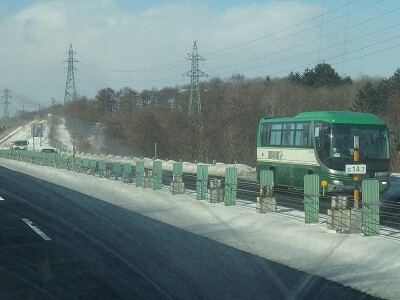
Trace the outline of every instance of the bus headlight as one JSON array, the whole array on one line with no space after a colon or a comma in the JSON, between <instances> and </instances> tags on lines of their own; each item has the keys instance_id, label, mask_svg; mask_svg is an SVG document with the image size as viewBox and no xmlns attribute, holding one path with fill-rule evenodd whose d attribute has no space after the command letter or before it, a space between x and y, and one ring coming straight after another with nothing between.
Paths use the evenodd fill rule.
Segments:
<instances>
[{"instance_id":1,"label":"bus headlight","mask_svg":"<svg viewBox=\"0 0 400 300\"><path fill-rule=\"evenodd\" d=\"M329 191L337 191L339 192L344 191L344 183L342 181L338 180L333 180L331 185L330 183L328 186Z\"/></svg>"},{"instance_id":2,"label":"bus headlight","mask_svg":"<svg viewBox=\"0 0 400 300\"><path fill-rule=\"evenodd\" d=\"M344 183L342 181L338 180L333 180L332 184L338 186L344 186Z\"/></svg>"}]
</instances>

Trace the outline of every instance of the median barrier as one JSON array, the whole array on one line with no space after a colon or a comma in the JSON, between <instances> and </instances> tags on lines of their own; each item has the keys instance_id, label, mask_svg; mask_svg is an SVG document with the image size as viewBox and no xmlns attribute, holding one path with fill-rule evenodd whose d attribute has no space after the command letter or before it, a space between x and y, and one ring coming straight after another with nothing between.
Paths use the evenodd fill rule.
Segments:
<instances>
[{"instance_id":1,"label":"median barrier","mask_svg":"<svg viewBox=\"0 0 400 300\"><path fill-rule=\"evenodd\" d=\"M363 232L365 236L374 236L380 234L380 211L379 188L379 181L377 180L370 179L362 181L362 224Z\"/></svg>"},{"instance_id":2,"label":"median barrier","mask_svg":"<svg viewBox=\"0 0 400 300\"><path fill-rule=\"evenodd\" d=\"M237 185L237 169L234 167L227 167L225 171L225 177L224 198L224 202L226 206L231 206L236 205Z\"/></svg>"},{"instance_id":3,"label":"median barrier","mask_svg":"<svg viewBox=\"0 0 400 300\"><path fill-rule=\"evenodd\" d=\"M123 169L122 174L124 184L125 183L130 183L132 180L132 165L129 163L124 163L122 169Z\"/></svg>"},{"instance_id":4,"label":"median barrier","mask_svg":"<svg viewBox=\"0 0 400 300\"><path fill-rule=\"evenodd\" d=\"M196 186L196 199L201 200L206 200L207 198L207 194L208 174L208 165L200 164L198 164L197 167Z\"/></svg>"},{"instance_id":5,"label":"median barrier","mask_svg":"<svg viewBox=\"0 0 400 300\"><path fill-rule=\"evenodd\" d=\"M185 184L183 183L182 170L182 163L180 162L175 162L173 165L173 178L171 183L171 194L175 195L180 194L184 194L185 192Z\"/></svg>"},{"instance_id":6,"label":"median barrier","mask_svg":"<svg viewBox=\"0 0 400 300\"><path fill-rule=\"evenodd\" d=\"M112 167L112 171L111 175L114 180L118 180L122 175L122 164L119 162L113 162Z\"/></svg>"},{"instance_id":7,"label":"median barrier","mask_svg":"<svg viewBox=\"0 0 400 300\"><path fill-rule=\"evenodd\" d=\"M136 162L135 175L135 179L136 187L142 187L143 185L143 179L145 170L144 165L144 161L141 160Z\"/></svg>"},{"instance_id":8,"label":"median barrier","mask_svg":"<svg viewBox=\"0 0 400 300\"><path fill-rule=\"evenodd\" d=\"M331 207L327 213L327 228L339 232L362 233L366 236L380 235L380 216L379 181L371 179L364 179L361 186L362 196L361 209L357 208L351 209L347 197L343 196L333 196L331 200ZM77 172L85 171L86 174L96 174L100 177L106 176L106 164L104 160L99 161L83 158L69 156L65 154L5 149L0 151L0 157L40 165L73 170ZM225 173L224 188L222 180L214 178L210 180L210 187L207 194L208 172L208 165L198 164L196 180L196 199L215 203L223 201L226 206L236 205L237 189L237 169L233 167L226 168ZM319 176L314 174L307 174L304 178L304 218L306 224L319 223L320 180ZM260 173L260 194L257 198L256 212L261 213L272 211L276 211L277 204L274 195L274 182L273 171L265 170ZM135 174L135 182L137 187L152 187L154 191L162 188L162 161L155 160L151 169L144 170L144 161L136 161ZM183 176L182 163L176 162L173 166L173 179L171 183L171 194L185 194L185 187L182 180ZM113 162L112 174L116 180L122 175L124 182L129 182L133 176L131 163Z\"/></svg>"},{"instance_id":9,"label":"median barrier","mask_svg":"<svg viewBox=\"0 0 400 300\"><path fill-rule=\"evenodd\" d=\"M319 223L319 211L320 183L319 176L315 174L306 174L304 177L304 203L305 223Z\"/></svg>"},{"instance_id":10,"label":"median barrier","mask_svg":"<svg viewBox=\"0 0 400 300\"><path fill-rule=\"evenodd\" d=\"M274 196L274 172L271 170L262 170L260 173L260 194L257 198L256 208L256 212L258 213L277 212L277 202Z\"/></svg>"}]
</instances>

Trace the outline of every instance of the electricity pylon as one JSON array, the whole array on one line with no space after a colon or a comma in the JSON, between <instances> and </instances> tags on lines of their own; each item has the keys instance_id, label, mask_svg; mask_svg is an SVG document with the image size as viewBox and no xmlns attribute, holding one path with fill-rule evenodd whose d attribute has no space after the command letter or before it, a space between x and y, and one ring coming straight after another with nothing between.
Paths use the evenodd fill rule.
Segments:
<instances>
[{"instance_id":1,"label":"electricity pylon","mask_svg":"<svg viewBox=\"0 0 400 300\"><path fill-rule=\"evenodd\" d=\"M68 63L67 68L67 76L65 89L64 104L64 105L68 102L72 100L76 100L77 97L74 76L74 70L76 69L74 66L74 62L79 62L73 58L75 53L72 48L72 44L70 44L70 47L68 53L67 51L68 57L68 59L63 61Z\"/></svg>"},{"instance_id":2,"label":"electricity pylon","mask_svg":"<svg viewBox=\"0 0 400 300\"><path fill-rule=\"evenodd\" d=\"M190 76L191 80L191 89L188 108L188 114L190 119L198 121L196 125L200 133L203 133L203 129L202 114L200 93L199 78L203 76L205 77L209 76L207 74L199 70L199 61L204 61L204 58L198 54L197 45L196 41L194 41L194 47L193 45L192 55L188 54L187 60L191 60L191 70L190 70L182 75L186 76ZM196 111L193 113L193 105Z\"/></svg>"},{"instance_id":3,"label":"electricity pylon","mask_svg":"<svg viewBox=\"0 0 400 300\"><path fill-rule=\"evenodd\" d=\"M11 96L11 91L6 87L3 91L3 96L2 96L4 108L3 118L6 119L10 118L9 117L9 108L11 105L11 101L10 101L12 97Z\"/></svg>"}]
</instances>

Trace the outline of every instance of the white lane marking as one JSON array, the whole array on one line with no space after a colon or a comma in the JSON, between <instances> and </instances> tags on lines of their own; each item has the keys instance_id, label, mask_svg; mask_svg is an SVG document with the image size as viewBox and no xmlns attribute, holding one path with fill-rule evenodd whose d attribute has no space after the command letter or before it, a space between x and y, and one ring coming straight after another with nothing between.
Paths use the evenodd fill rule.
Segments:
<instances>
[{"instance_id":1,"label":"white lane marking","mask_svg":"<svg viewBox=\"0 0 400 300\"><path fill-rule=\"evenodd\" d=\"M0 195L0 201L4 200Z\"/></svg>"},{"instance_id":2,"label":"white lane marking","mask_svg":"<svg viewBox=\"0 0 400 300\"><path fill-rule=\"evenodd\" d=\"M34 226L33 222L26 218L21 219L33 230L38 234L45 240L48 241L52 239L49 237L35 225Z\"/></svg>"}]
</instances>

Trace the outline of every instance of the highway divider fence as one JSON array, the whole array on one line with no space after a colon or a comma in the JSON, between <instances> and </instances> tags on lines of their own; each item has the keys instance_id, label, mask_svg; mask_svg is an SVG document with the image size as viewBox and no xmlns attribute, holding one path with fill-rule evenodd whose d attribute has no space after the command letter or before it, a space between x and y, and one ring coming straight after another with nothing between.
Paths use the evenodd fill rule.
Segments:
<instances>
[{"instance_id":1,"label":"highway divider fence","mask_svg":"<svg viewBox=\"0 0 400 300\"><path fill-rule=\"evenodd\" d=\"M97 160L59 153L51 153L20 150L10 150L0 150L0 157L45 166L53 167L120 181L133 184L137 187L148 188L155 190L161 190L163 185L163 169L161 160L154 160L151 169L146 169L143 160L136 161L134 166L130 163L113 162L111 166L104 160ZM362 181L362 208L350 208L348 199L344 196L332 196L331 207L327 209L327 229L348 233L362 233L366 236L380 235L380 215L379 182L371 179ZM236 167L226 167L224 179L218 178L209 178L208 165L204 164L197 164L197 170L195 184L196 200L206 200L211 203L223 203L227 206L233 206L237 204L238 181ZM321 181L318 175L308 173L304 178L304 198L303 202L304 218L306 224L320 223L321 218L319 214L320 208L320 199ZM256 213L277 213L277 201L274 194L275 186L274 174L272 170L263 170L260 174L259 194L257 198L256 207ZM182 163L176 161L173 165L172 179L170 182L171 194L185 194L185 187Z\"/></svg>"}]
</instances>

